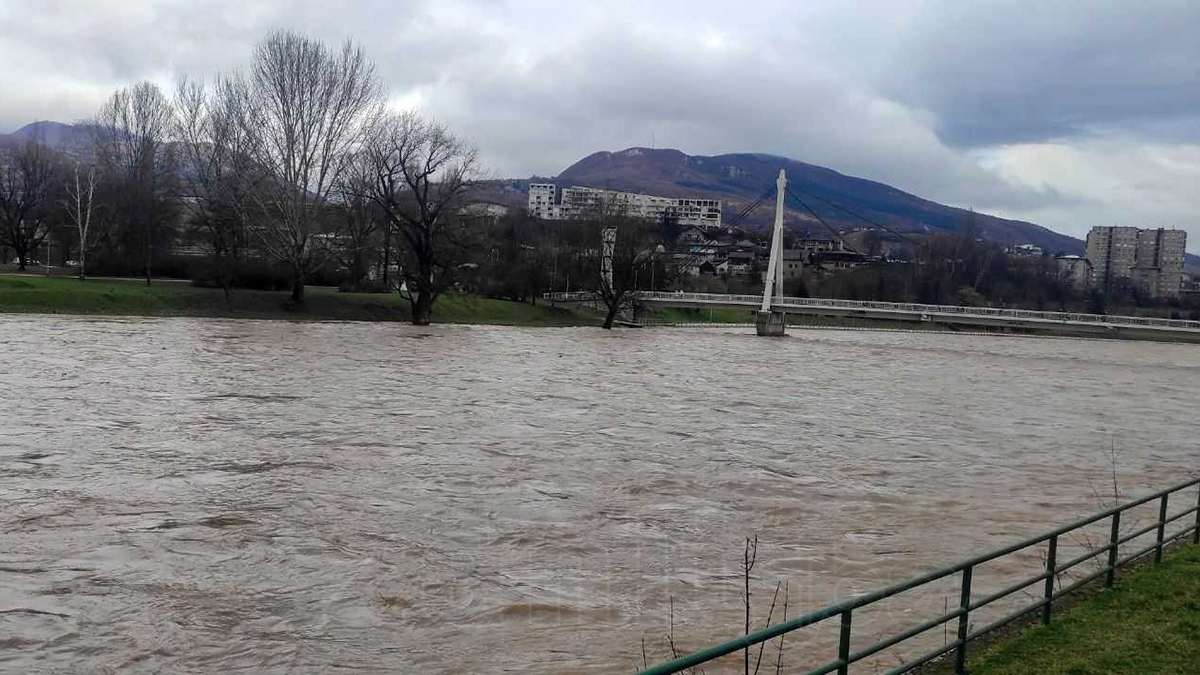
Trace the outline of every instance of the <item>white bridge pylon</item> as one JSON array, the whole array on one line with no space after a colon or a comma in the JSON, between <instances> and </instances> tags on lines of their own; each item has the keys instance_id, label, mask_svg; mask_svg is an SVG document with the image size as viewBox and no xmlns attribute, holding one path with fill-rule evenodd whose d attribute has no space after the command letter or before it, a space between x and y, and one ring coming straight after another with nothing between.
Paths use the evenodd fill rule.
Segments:
<instances>
[{"instance_id":1,"label":"white bridge pylon","mask_svg":"<svg viewBox=\"0 0 1200 675\"><path fill-rule=\"evenodd\" d=\"M782 168L776 182L776 209L767 274L765 280L763 298L761 306L761 312L772 312L773 295L776 301L781 301L783 297L784 262L783 257L783 229L784 199L787 182L785 172Z\"/></svg>"}]
</instances>

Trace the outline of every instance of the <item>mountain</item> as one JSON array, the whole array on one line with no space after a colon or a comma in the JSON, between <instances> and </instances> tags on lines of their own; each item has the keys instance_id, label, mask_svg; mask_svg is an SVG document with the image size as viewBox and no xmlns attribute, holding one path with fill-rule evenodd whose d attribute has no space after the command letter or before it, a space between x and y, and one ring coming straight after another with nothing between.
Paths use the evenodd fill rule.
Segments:
<instances>
[{"instance_id":1,"label":"mountain","mask_svg":"<svg viewBox=\"0 0 1200 675\"><path fill-rule=\"evenodd\" d=\"M38 121L27 125L8 135L0 134L0 142L8 143L21 142L32 140L47 146L61 150L72 156L85 154L91 143L91 135L89 129L84 125L79 124L71 125L53 121Z\"/></svg>"},{"instance_id":2,"label":"mountain","mask_svg":"<svg viewBox=\"0 0 1200 675\"><path fill-rule=\"evenodd\" d=\"M727 154L715 156L692 156L673 149L632 148L618 152L597 152L568 167L554 181L561 186L577 185L677 197L710 197L724 200L724 222L732 221L742 209L774 186L779 169L786 169L788 185L818 216L840 232L869 226L867 222L833 206L837 205L901 233L952 233L964 231L972 221L981 238L1008 246L1029 242L1053 253L1083 254L1086 245L1082 241L1028 222L1004 219L926 200L882 183L846 175L827 168L767 154ZM803 206L788 198L786 219L789 227L821 236L828 232ZM774 202L769 199L744 221L754 225L766 225L773 216Z\"/></svg>"}]
</instances>

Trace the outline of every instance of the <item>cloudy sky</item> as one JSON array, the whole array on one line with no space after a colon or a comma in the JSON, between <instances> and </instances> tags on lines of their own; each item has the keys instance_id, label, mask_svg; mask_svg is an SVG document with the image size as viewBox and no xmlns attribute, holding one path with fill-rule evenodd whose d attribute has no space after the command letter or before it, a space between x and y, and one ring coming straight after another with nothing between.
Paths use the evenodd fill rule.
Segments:
<instances>
[{"instance_id":1,"label":"cloudy sky","mask_svg":"<svg viewBox=\"0 0 1200 675\"><path fill-rule=\"evenodd\" d=\"M313 2L273 0L0 0L0 133L37 119L69 121L91 115L114 88L148 78L169 87L179 72L203 78L245 63L255 42L271 28L294 28L335 43L351 36L374 57L398 107L418 107L477 143L495 177L553 175L589 152L655 144L697 154L749 151L783 155L891 184L929 199L1036 222L1078 237L1094 224L1189 229L1189 250L1200 253L1200 223L1194 197L1200 191L1200 4L1195 0L887 1L856 0L575 2L527 0L462 0Z\"/></svg>"}]
</instances>

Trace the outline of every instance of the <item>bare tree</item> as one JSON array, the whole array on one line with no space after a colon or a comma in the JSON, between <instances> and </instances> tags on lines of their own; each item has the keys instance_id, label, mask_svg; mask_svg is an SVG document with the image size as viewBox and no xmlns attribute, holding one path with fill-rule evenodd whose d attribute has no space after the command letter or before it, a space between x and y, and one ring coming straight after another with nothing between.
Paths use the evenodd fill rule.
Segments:
<instances>
[{"instance_id":1,"label":"bare tree","mask_svg":"<svg viewBox=\"0 0 1200 675\"><path fill-rule=\"evenodd\" d=\"M465 255L469 233L455 215L464 193L480 173L478 150L454 135L444 126L424 119L415 111L384 118L376 130L368 150L374 170L374 180L370 195L383 209L390 223L401 236L405 260L402 271L415 325L429 325L433 305L438 295L452 284L454 271Z\"/></svg>"},{"instance_id":2,"label":"bare tree","mask_svg":"<svg viewBox=\"0 0 1200 675\"><path fill-rule=\"evenodd\" d=\"M86 264L88 251L95 242L99 228L93 228L94 203L96 182L96 169L94 165L88 165L86 182L80 182L80 166L78 161L74 168L73 179L68 179L65 184L67 198L64 203L68 216L77 229L79 246L78 253L78 279L83 280L86 276Z\"/></svg>"},{"instance_id":3,"label":"bare tree","mask_svg":"<svg viewBox=\"0 0 1200 675\"><path fill-rule=\"evenodd\" d=\"M183 191L183 203L191 222L202 234L202 240L212 262L212 276L224 292L227 302L231 302L233 286L237 280L245 248L246 234L254 207L251 195L258 185L260 174L251 163L247 135L238 119L237 96L222 95L232 86L229 80L218 78L211 89L203 83L182 78L178 84L175 97L178 124L176 133L187 169L188 180Z\"/></svg>"},{"instance_id":4,"label":"bare tree","mask_svg":"<svg viewBox=\"0 0 1200 675\"><path fill-rule=\"evenodd\" d=\"M114 218L118 220L127 253L139 247L144 252L145 275L147 286L151 283L156 229L161 229L174 215L176 163L173 151L168 142L175 128L174 109L157 85L146 81L116 91L101 109L93 125L94 143L97 159L108 177L115 183L112 187L116 202L112 205Z\"/></svg>"},{"instance_id":5,"label":"bare tree","mask_svg":"<svg viewBox=\"0 0 1200 675\"><path fill-rule=\"evenodd\" d=\"M379 206L370 196L374 177L372 165L366 153L361 153L356 159L346 177L341 183L337 195L341 212L342 228L337 251L340 255L340 262L350 275L349 283L352 288L360 288L367 276L369 252L373 251L372 240L375 234L385 227L385 219Z\"/></svg>"},{"instance_id":6,"label":"bare tree","mask_svg":"<svg viewBox=\"0 0 1200 675\"><path fill-rule=\"evenodd\" d=\"M293 32L281 31L268 35L256 48L248 73L230 78L222 94L230 99L226 109L235 112L253 165L264 174L252 194L264 219L257 231L268 254L290 268L292 276L291 301L303 305L305 281L330 257L329 247L323 244L323 228L328 228L331 195L382 109L384 94L374 65L352 41L345 42L339 52L333 52L322 42Z\"/></svg>"},{"instance_id":7,"label":"bare tree","mask_svg":"<svg viewBox=\"0 0 1200 675\"><path fill-rule=\"evenodd\" d=\"M620 204L602 204L594 213L580 221L579 226L583 228L582 237L586 243L581 252L587 260L585 283L605 305L606 313L603 327L610 330L621 311L632 308L640 281L650 285L651 271L657 260L665 251L659 227L650 221L629 215Z\"/></svg>"},{"instance_id":8,"label":"bare tree","mask_svg":"<svg viewBox=\"0 0 1200 675\"><path fill-rule=\"evenodd\" d=\"M20 270L26 270L31 255L49 234L50 228L47 223L51 211L49 207L58 163L52 150L34 141L30 140L16 146L0 149L0 244L11 247L16 254Z\"/></svg>"}]
</instances>

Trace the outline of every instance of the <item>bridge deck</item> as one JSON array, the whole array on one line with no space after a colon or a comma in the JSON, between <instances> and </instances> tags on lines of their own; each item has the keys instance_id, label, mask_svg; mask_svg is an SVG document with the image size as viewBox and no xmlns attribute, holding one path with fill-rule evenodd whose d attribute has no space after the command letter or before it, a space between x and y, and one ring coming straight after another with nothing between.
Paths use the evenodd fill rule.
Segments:
<instances>
[{"instance_id":1,"label":"bridge deck","mask_svg":"<svg viewBox=\"0 0 1200 675\"><path fill-rule=\"evenodd\" d=\"M994 308L789 297L785 297L772 303L773 310L791 314L865 318L909 322L929 322L941 324L1007 328L1025 331L1142 339L1200 341L1200 321ZM762 305L761 296L671 292L640 292L637 299L647 306L714 307L756 310ZM576 293L568 294L550 294L551 299L559 302L580 301L585 294Z\"/></svg>"}]
</instances>

